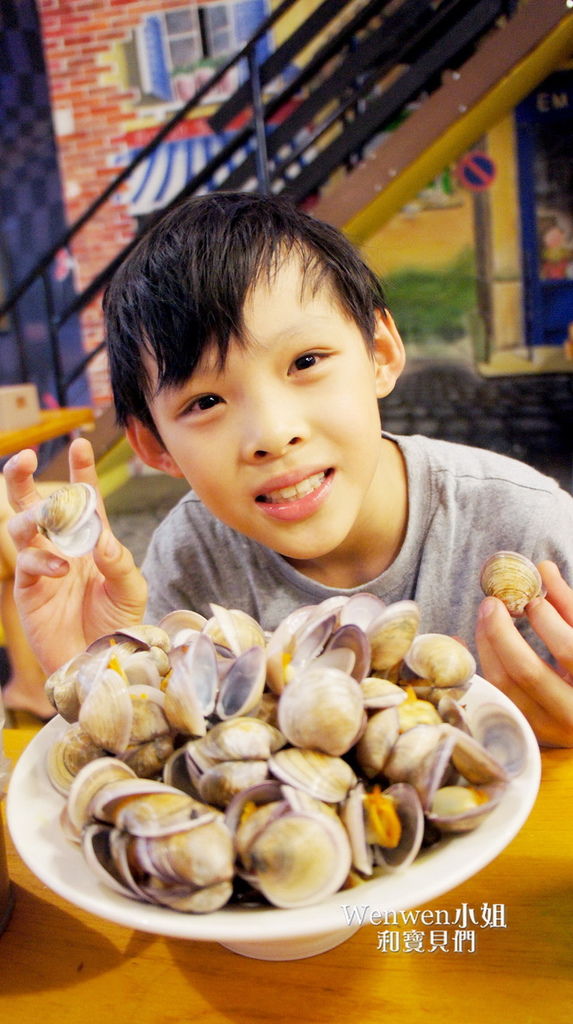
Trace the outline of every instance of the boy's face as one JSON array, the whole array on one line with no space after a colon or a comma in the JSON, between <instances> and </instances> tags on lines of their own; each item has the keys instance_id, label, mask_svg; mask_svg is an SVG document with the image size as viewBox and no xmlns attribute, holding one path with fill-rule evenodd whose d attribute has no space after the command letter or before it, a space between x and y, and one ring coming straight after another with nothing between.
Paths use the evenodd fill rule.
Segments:
<instances>
[{"instance_id":1,"label":"boy's face","mask_svg":"<svg viewBox=\"0 0 573 1024\"><path fill-rule=\"evenodd\" d=\"M156 393L149 407L165 448L136 420L127 429L132 444L145 461L174 475L184 476L203 503L223 522L302 566L339 558L372 543L370 524L382 514L392 482L383 474L383 447L377 399L390 392L403 364L403 347L390 319L378 318L374 351L370 353L356 324L343 314L325 286L314 295L302 290L301 273L296 261L287 261L270 284L264 280L252 292L244 308L248 342L243 346L231 343L224 369L217 367L216 353L208 353L185 385Z\"/></svg>"}]
</instances>

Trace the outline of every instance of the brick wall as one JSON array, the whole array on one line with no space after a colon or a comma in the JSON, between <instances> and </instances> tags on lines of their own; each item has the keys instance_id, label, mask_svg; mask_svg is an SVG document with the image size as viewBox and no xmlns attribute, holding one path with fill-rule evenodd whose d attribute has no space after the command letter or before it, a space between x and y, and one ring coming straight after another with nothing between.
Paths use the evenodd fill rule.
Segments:
<instances>
[{"instance_id":1,"label":"brick wall","mask_svg":"<svg viewBox=\"0 0 573 1024\"><path fill-rule=\"evenodd\" d=\"M37 0L48 76L68 224L72 224L111 182L119 171L113 160L120 156L123 144L118 141L125 132L133 128L138 91L126 89L121 71L122 44L145 15L166 6L161 0ZM132 236L135 225L126 208L117 198L109 201L79 234L73 244L77 289L82 290ZM101 302L97 299L82 317L84 344L89 352L102 340ZM105 406L110 400L105 360L98 359L90 372L90 382L94 404ZM189 0L169 0L169 9L189 8Z\"/></svg>"}]
</instances>

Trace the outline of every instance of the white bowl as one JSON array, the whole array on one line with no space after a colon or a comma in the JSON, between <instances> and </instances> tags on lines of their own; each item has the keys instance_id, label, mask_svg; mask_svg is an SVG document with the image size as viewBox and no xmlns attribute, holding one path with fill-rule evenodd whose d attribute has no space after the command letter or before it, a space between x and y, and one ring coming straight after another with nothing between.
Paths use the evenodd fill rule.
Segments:
<instances>
[{"instance_id":1,"label":"white bowl","mask_svg":"<svg viewBox=\"0 0 573 1024\"><path fill-rule=\"evenodd\" d=\"M496 857L515 836L527 818L536 798L540 780L540 758L537 740L523 716L503 694L477 676L463 699L469 712L483 702L501 704L516 720L525 740L527 755L524 771L511 782L501 802L475 831L445 839L421 854L403 873L384 875L351 890L340 892L315 906L298 909L252 908L229 907L208 915L193 915L131 900L103 886L87 867L80 849L65 838L58 821L64 800L49 783L45 768L46 751L68 724L58 716L36 735L15 765L7 796L7 821L15 845L24 862L43 883L69 902L100 917L133 929L185 939L214 941L242 955L267 960L288 960L311 956L325 951L349 939L362 924L371 922L371 914L397 912L426 904L468 879Z\"/></svg>"}]
</instances>

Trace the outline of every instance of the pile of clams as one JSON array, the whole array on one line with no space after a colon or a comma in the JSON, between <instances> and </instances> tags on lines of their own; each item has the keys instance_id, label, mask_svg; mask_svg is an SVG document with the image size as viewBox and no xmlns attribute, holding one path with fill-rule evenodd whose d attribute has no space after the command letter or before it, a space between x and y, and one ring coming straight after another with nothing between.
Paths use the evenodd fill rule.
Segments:
<instances>
[{"instance_id":1,"label":"pile of clams","mask_svg":"<svg viewBox=\"0 0 573 1024\"><path fill-rule=\"evenodd\" d=\"M189 611L173 611L158 625L128 629L103 637L52 675L45 686L55 708L69 724L49 751L47 769L52 784L67 798L62 824L104 883L137 900L146 900L179 910L202 913L219 909L231 900L285 907L303 907L378 873L405 869L424 847L446 835L473 829L495 808L511 779L523 768L524 740L512 717L495 704L484 706L468 721L460 703L476 670L473 657L461 643L445 634L421 634L419 608L409 600L387 605L365 592L296 609L269 635L246 613L213 605L209 620Z\"/></svg>"}]
</instances>

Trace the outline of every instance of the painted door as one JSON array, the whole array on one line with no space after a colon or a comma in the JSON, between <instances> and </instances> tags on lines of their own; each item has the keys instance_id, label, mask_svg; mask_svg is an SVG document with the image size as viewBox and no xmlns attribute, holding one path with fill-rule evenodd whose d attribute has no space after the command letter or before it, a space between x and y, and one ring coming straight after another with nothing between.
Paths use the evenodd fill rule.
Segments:
<instances>
[{"instance_id":1,"label":"painted door","mask_svg":"<svg viewBox=\"0 0 573 1024\"><path fill-rule=\"evenodd\" d=\"M553 73L516 109L524 276L525 317L528 345L558 346L573 343L573 71Z\"/></svg>"}]
</instances>

